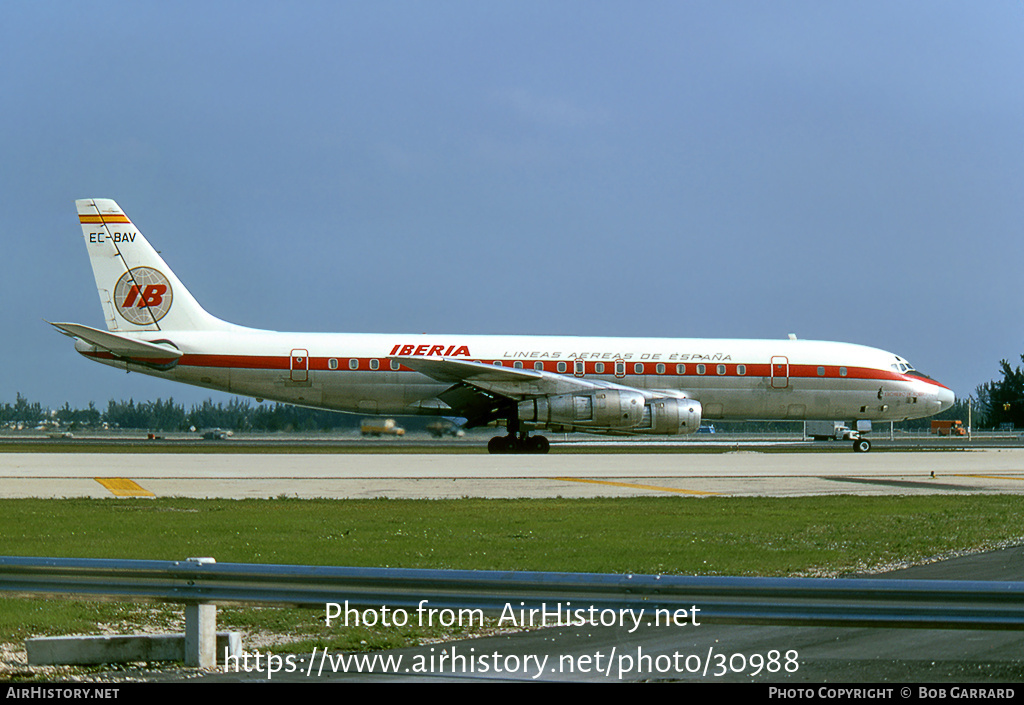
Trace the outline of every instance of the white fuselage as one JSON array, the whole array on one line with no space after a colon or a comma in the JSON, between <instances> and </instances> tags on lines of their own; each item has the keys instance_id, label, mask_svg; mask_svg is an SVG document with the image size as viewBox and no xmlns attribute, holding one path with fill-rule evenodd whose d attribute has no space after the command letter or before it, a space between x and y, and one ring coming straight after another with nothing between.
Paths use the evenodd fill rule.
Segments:
<instances>
[{"instance_id":1,"label":"white fuselage","mask_svg":"<svg viewBox=\"0 0 1024 705\"><path fill-rule=\"evenodd\" d=\"M189 384L262 399L364 414L423 414L459 416L437 397L452 385L416 372L392 358L430 357L532 369L699 400L706 419L803 420L899 420L929 416L951 406L955 397L947 387L914 372L896 355L878 349L846 343L794 340L686 339L525 336L416 335L285 333L234 327L228 331L151 331L128 333L130 337L151 342L169 341L183 353L168 370L124 360L80 340L76 347L83 354L99 362Z\"/></svg>"}]
</instances>

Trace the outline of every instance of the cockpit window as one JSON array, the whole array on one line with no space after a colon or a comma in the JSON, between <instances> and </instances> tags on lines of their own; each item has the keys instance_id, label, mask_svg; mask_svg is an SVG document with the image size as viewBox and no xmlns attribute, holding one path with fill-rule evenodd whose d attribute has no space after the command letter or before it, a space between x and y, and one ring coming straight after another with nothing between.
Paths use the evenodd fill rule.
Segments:
<instances>
[{"instance_id":1,"label":"cockpit window","mask_svg":"<svg viewBox=\"0 0 1024 705\"><path fill-rule=\"evenodd\" d=\"M912 364L901 358L897 357L898 362L891 365L897 372L922 379L934 381L930 376L915 369Z\"/></svg>"}]
</instances>

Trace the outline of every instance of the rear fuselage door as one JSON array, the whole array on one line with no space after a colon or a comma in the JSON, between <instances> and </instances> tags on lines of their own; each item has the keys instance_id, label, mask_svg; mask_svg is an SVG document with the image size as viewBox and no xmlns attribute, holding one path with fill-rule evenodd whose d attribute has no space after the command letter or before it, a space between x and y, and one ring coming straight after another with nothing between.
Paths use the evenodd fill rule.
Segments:
<instances>
[{"instance_id":1,"label":"rear fuselage door","mask_svg":"<svg viewBox=\"0 0 1024 705\"><path fill-rule=\"evenodd\" d=\"M789 367L788 358L783 356L773 356L771 359L771 384L772 388L783 389L788 387Z\"/></svg>"},{"instance_id":2,"label":"rear fuselage door","mask_svg":"<svg viewBox=\"0 0 1024 705\"><path fill-rule=\"evenodd\" d=\"M296 382L304 382L308 380L309 361L308 356L308 351L304 349L292 349L290 355L290 380Z\"/></svg>"}]
</instances>

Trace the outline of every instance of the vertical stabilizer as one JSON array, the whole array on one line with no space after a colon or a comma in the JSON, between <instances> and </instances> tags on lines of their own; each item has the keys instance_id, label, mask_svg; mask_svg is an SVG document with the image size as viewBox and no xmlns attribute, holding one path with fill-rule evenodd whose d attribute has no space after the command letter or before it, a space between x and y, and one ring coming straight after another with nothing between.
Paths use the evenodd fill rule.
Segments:
<instances>
[{"instance_id":1,"label":"vertical stabilizer","mask_svg":"<svg viewBox=\"0 0 1024 705\"><path fill-rule=\"evenodd\" d=\"M202 308L116 203L109 199L83 199L75 201L108 330L123 331L224 330L233 326L210 315Z\"/></svg>"}]
</instances>

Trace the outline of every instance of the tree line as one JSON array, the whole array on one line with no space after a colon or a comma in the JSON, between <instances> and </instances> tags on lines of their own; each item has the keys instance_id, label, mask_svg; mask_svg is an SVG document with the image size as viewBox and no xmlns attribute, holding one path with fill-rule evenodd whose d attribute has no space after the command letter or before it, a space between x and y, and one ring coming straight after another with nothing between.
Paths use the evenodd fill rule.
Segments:
<instances>
[{"instance_id":1,"label":"tree line","mask_svg":"<svg viewBox=\"0 0 1024 705\"><path fill-rule=\"evenodd\" d=\"M347 414L281 404L255 404L248 400L236 398L224 403L208 400L187 409L172 399L142 402L110 400L105 411L99 410L93 401L84 409L71 408L69 404L54 410L32 402L18 392L15 403L0 404L0 427L34 428L48 426L69 430L92 428L144 429L151 431L186 431L213 428L261 432L293 431L304 432L350 429L359 426L361 417Z\"/></svg>"},{"instance_id":2,"label":"tree line","mask_svg":"<svg viewBox=\"0 0 1024 705\"><path fill-rule=\"evenodd\" d=\"M1017 428L1024 427L1024 372L1020 366L1012 367L1006 359L1000 361L1000 371L1003 379L994 380L981 385L976 390L976 409L980 409L986 425L996 428L1010 423ZM1024 355L1020 355L1023 363Z\"/></svg>"}]
</instances>

